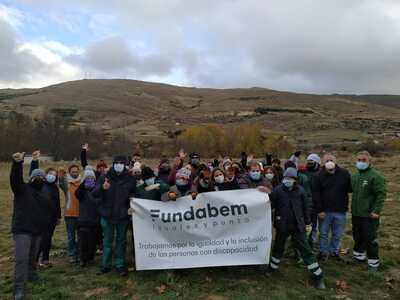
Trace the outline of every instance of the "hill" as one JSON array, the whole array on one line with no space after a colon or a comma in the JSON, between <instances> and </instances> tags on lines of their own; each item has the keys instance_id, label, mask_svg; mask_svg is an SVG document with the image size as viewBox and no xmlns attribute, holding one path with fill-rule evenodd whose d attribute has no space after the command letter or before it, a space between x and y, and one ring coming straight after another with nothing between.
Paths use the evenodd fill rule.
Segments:
<instances>
[{"instance_id":1,"label":"hill","mask_svg":"<svg viewBox=\"0 0 400 300\"><path fill-rule=\"evenodd\" d=\"M245 122L261 124L266 132L271 131L290 136L298 143L322 144L327 143L356 142L370 137L377 139L400 132L400 101L398 96L366 95L362 96L348 95L319 95L284 92L261 88L215 89L175 86L171 85L130 80L82 80L63 83L39 89L0 90L0 117L5 117L13 112L24 113L38 119L46 110L71 117L76 126L94 126L109 132L123 131L133 138L155 140L171 138L184 127L196 124L215 123L227 126L233 126Z\"/></svg>"}]
</instances>

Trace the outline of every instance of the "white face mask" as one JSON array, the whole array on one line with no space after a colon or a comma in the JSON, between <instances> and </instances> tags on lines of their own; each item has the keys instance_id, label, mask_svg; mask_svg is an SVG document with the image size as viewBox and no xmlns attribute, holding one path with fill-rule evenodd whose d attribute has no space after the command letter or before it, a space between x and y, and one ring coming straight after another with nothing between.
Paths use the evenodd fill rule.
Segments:
<instances>
[{"instance_id":1,"label":"white face mask","mask_svg":"<svg viewBox=\"0 0 400 300\"><path fill-rule=\"evenodd\" d=\"M265 176L268 180L272 180L274 178L274 174L272 173L269 173L265 174Z\"/></svg>"},{"instance_id":2,"label":"white face mask","mask_svg":"<svg viewBox=\"0 0 400 300\"><path fill-rule=\"evenodd\" d=\"M155 177L152 178L151 178L144 180L144 181L147 186L153 185L155 182Z\"/></svg>"},{"instance_id":3,"label":"white face mask","mask_svg":"<svg viewBox=\"0 0 400 300\"><path fill-rule=\"evenodd\" d=\"M125 167L125 165L121 163L115 163L113 166L114 169L116 173L122 173L124 171Z\"/></svg>"},{"instance_id":4,"label":"white face mask","mask_svg":"<svg viewBox=\"0 0 400 300\"><path fill-rule=\"evenodd\" d=\"M333 170L335 168L336 164L332 161L329 161L325 163L325 168L328 170Z\"/></svg>"},{"instance_id":5,"label":"white face mask","mask_svg":"<svg viewBox=\"0 0 400 300\"><path fill-rule=\"evenodd\" d=\"M219 184L222 184L224 181L225 180L224 175L219 175L215 177L214 178L215 182Z\"/></svg>"}]
</instances>

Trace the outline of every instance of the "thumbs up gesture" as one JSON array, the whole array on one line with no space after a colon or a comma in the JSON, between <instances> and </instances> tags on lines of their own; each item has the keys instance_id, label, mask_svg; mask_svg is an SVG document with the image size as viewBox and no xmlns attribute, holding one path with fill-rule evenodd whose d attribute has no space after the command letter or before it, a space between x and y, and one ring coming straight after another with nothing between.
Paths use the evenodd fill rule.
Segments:
<instances>
[{"instance_id":1,"label":"thumbs up gesture","mask_svg":"<svg viewBox=\"0 0 400 300\"><path fill-rule=\"evenodd\" d=\"M103 184L103 188L104 190L108 190L109 189L111 185L108 179L109 178L105 178L105 180Z\"/></svg>"}]
</instances>

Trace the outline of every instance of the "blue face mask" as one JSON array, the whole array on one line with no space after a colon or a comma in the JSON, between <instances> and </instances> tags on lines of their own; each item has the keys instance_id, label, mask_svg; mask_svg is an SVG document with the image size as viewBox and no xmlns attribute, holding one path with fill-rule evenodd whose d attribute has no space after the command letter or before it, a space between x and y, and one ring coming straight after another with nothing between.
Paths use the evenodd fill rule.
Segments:
<instances>
[{"instance_id":1,"label":"blue face mask","mask_svg":"<svg viewBox=\"0 0 400 300\"><path fill-rule=\"evenodd\" d=\"M282 184L290 190L292 189L294 185L294 181L289 179L286 179L286 178L282 180Z\"/></svg>"},{"instance_id":2,"label":"blue face mask","mask_svg":"<svg viewBox=\"0 0 400 300\"><path fill-rule=\"evenodd\" d=\"M196 158L192 158L194 159L191 159L191 164L196 166L199 165L200 161L200 160Z\"/></svg>"},{"instance_id":3,"label":"blue face mask","mask_svg":"<svg viewBox=\"0 0 400 300\"><path fill-rule=\"evenodd\" d=\"M153 185L155 182L155 178L153 178L155 177L151 178L144 180L144 181L147 186Z\"/></svg>"},{"instance_id":4,"label":"blue face mask","mask_svg":"<svg viewBox=\"0 0 400 300\"><path fill-rule=\"evenodd\" d=\"M46 181L49 183L54 183L56 180L56 176L51 174L47 174L46 177Z\"/></svg>"},{"instance_id":5,"label":"blue face mask","mask_svg":"<svg viewBox=\"0 0 400 300\"><path fill-rule=\"evenodd\" d=\"M121 163L115 163L113 166L113 167L115 171L115 172L119 174L123 172L125 168L125 165Z\"/></svg>"},{"instance_id":6,"label":"blue face mask","mask_svg":"<svg viewBox=\"0 0 400 300\"><path fill-rule=\"evenodd\" d=\"M261 172L259 171L251 171L249 174L250 178L255 181L256 181L260 180L261 176Z\"/></svg>"},{"instance_id":7,"label":"blue face mask","mask_svg":"<svg viewBox=\"0 0 400 300\"><path fill-rule=\"evenodd\" d=\"M357 169L361 171L365 170L369 167L369 163L358 161L357 160L356 167Z\"/></svg>"},{"instance_id":8,"label":"blue face mask","mask_svg":"<svg viewBox=\"0 0 400 300\"><path fill-rule=\"evenodd\" d=\"M96 182L95 183L95 179L91 178L87 178L85 181L84 186L85 184L85 187L89 189L94 187Z\"/></svg>"}]
</instances>

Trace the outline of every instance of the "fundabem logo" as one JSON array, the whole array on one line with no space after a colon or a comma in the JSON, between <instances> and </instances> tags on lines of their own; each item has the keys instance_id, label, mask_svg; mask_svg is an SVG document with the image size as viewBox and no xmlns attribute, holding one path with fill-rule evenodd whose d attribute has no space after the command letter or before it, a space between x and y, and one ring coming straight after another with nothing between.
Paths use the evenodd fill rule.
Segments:
<instances>
[{"instance_id":1,"label":"fundabem logo","mask_svg":"<svg viewBox=\"0 0 400 300\"><path fill-rule=\"evenodd\" d=\"M153 220L158 219L165 223L174 222L189 221L198 219L213 218L220 216L220 215L226 217L231 216L237 216L244 215L248 214L248 209L245 204L225 206L225 205L220 207L212 206L208 203L205 207L196 209L191 205L189 210L182 212L163 212L158 209L150 209L151 216Z\"/></svg>"}]
</instances>

